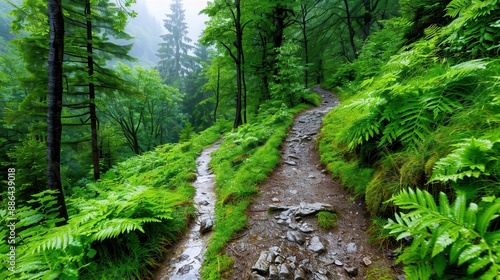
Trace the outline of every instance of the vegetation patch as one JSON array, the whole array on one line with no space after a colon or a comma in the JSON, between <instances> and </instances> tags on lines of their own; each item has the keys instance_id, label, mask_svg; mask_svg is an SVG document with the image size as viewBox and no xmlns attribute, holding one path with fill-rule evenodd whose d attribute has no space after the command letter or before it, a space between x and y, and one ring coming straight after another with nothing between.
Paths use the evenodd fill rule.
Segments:
<instances>
[{"instance_id":1,"label":"vegetation patch","mask_svg":"<svg viewBox=\"0 0 500 280\"><path fill-rule=\"evenodd\" d=\"M334 213L326 211L320 211L317 215L318 226L324 229L331 229L335 227L338 219L336 213Z\"/></svg>"},{"instance_id":2,"label":"vegetation patch","mask_svg":"<svg viewBox=\"0 0 500 280\"><path fill-rule=\"evenodd\" d=\"M195 159L204 147L218 140L227 126L221 125L212 127L183 144L161 146L152 151L121 163L103 175L100 181L88 184L82 188L73 187L67 200L70 217L66 225L55 227L59 219L53 190L34 195L28 205L18 208L18 222L16 226L16 250L17 256L15 273L8 272L8 240L4 237L0 246L2 262L0 279L19 279L44 278L48 279L81 277L87 279L136 279L150 276L167 247L185 232L190 217L194 215L194 208L191 201L195 191L190 183L195 176L196 166ZM7 211L0 211L0 215L3 226L1 230L3 236L7 236Z\"/></svg>"}]
</instances>

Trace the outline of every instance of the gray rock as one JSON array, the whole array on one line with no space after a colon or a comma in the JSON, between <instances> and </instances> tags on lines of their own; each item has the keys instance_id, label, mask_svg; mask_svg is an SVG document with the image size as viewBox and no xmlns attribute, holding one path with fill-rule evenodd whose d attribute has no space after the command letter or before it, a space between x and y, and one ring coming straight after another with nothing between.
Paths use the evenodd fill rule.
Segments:
<instances>
[{"instance_id":1,"label":"gray rock","mask_svg":"<svg viewBox=\"0 0 500 280\"><path fill-rule=\"evenodd\" d=\"M335 262L334 263L338 266L343 266L343 263L339 260L335 260Z\"/></svg>"},{"instance_id":2,"label":"gray rock","mask_svg":"<svg viewBox=\"0 0 500 280\"><path fill-rule=\"evenodd\" d=\"M301 203L299 208L298 209L295 214L298 216L305 216L314 214L321 211L334 211L334 209L332 205L323 203Z\"/></svg>"},{"instance_id":3,"label":"gray rock","mask_svg":"<svg viewBox=\"0 0 500 280\"><path fill-rule=\"evenodd\" d=\"M306 269L302 266L300 266L295 270L294 275L294 280L306 280Z\"/></svg>"},{"instance_id":4,"label":"gray rock","mask_svg":"<svg viewBox=\"0 0 500 280\"><path fill-rule=\"evenodd\" d=\"M251 278L249 279L256 280L267 280L266 277L260 275L256 272L254 272L251 274Z\"/></svg>"},{"instance_id":5,"label":"gray rock","mask_svg":"<svg viewBox=\"0 0 500 280\"><path fill-rule=\"evenodd\" d=\"M406 280L405 275L398 275L397 278L397 280Z\"/></svg>"},{"instance_id":6,"label":"gray rock","mask_svg":"<svg viewBox=\"0 0 500 280\"><path fill-rule=\"evenodd\" d=\"M351 276L357 276L359 271L357 267L344 267L344 270Z\"/></svg>"},{"instance_id":7,"label":"gray rock","mask_svg":"<svg viewBox=\"0 0 500 280\"><path fill-rule=\"evenodd\" d=\"M333 274L329 272L325 272L319 271L315 273L314 274L314 280L335 280L335 278Z\"/></svg>"},{"instance_id":8,"label":"gray rock","mask_svg":"<svg viewBox=\"0 0 500 280\"><path fill-rule=\"evenodd\" d=\"M311 240L309 246L306 248L310 251L320 254L326 251L326 249L325 247L318 236L314 236Z\"/></svg>"},{"instance_id":9,"label":"gray rock","mask_svg":"<svg viewBox=\"0 0 500 280\"><path fill-rule=\"evenodd\" d=\"M269 210L272 211L284 211L289 209L291 207L277 204L272 204L270 205L269 206Z\"/></svg>"},{"instance_id":10,"label":"gray rock","mask_svg":"<svg viewBox=\"0 0 500 280\"><path fill-rule=\"evenodd\" d=\"M372 262L369 257L364 257L362 260L364 265L367 266L371 265L372 263Z\"/></svg>"},{"instance_id":11,"label":"gray rock","mask_svg":"<svg viewBox=\"0 0 500 280\"><path fill-rule=\"evenodd\" d=\"M273 263L275 259L277 254L275 253L277 252L271 251L270 250L268 256L266 260L269 263Z\"/></svg>"},{"instance_id":12,"label":"gray rock","mask_svg":"<svg viewBox=\"0 0 500 280\"><path fill-rule=\"evenodd\" d=\"M322 262L326 265L330 265L335 263L335 259L330 256L321 256L320 255L319 260Z\"/></svg>"},{"instance_id":13,"label":"gray rock","mask_svg":"<svg viewBox=\"0 0 500 280\"><path fill-rule=\"evenodd\" d=\"M283 263L279 267L279 279L282 280L287 280L291 277L291 273L289 268L288 265Z\"/></svg>"},{"instance_id":14,"label":"gray rock","mask_svg":"<svg viewBox=\"0 0 500 280\"><path fill-rule=\"evenodd\" d=\"M355 243L348 243L347 246L347 252L350 253L355 253L357 250L357 244Z\"/></svg>"},{"instance_id":15,"label":"gray rock","mask_svg":"<svg viewBox=\"0 0 500 280\"><path fill-rule=\"evenodd\" d=\"M210 203L207 201L205 200L199 203L199 204L203 206L208 206Z\"/></svg>"},{"instance_id":16,"label":"gray rock","mask_svg":"<svg viewBox=\"0 0 500 280\"><path fill-rule=\"evenodd\" d=\"M185 265L180 268L179 269L177 273L179 275L184 275L190 272L194 267L192 265L188 264Z\"/></svg>"},{"instance_id":17,"label":"gray rock","mask_svg":"<svg viewBox=\"0 0 500 280\"><path fill-rule=\"evenodd\" d=\"M294 161L284 161L285 164L292 166L296 166L298 164Z\"/></svg>"},{"instance_id":18,"label":"gray rock","mask_svg":"<svg viewBox=\"0 0 500 280\"><path fill-rule=\"evenodd\" d=\"M285 262L285 258L283 256L279 255L275 258L275 259L274 263L277 264L281 264Z\"/></svg>"},{"instance_id":19,"label":"gray rock","mask_svg":"<svg viewBox=\"0 0 500 280\"><path fill-rule=\"evenodd\" d=\"M288 231L287 234L287 239L292 242L296 242L297 244L302 245L305 243L305 237L301 232L295 231Z\"/></svg>"},{"instance_id":20,"label":"gray rock","mask_svg":"<svg viewBox=\"0 0 500 280\"><path fill-rule=\"evenodd\" d=\"M212 218L208 217L202 217L202 219L200 222L200 233L204 234L209 232L212 231L214 224L214 222Z\"/></svg>"},{"instance_id":21,"label":"gray rock","mask_svg":"<svg viewBox=\"0 0 500 280\"><path fill-rule=\"evenodd\" d=\"M314 231L314 228L310 225L306 223L302 225L299 228L300 231L304 233L310 233Z\"/></svg>"},{"instance_id":22,"label":"gray rock","mask_svg":"<svg viewBox=\"0 0 500 280\"><path fill-rule=\"evenodd\" d=\"M261 251L259 258L252 268L252 270L260 274L261 275L266 275L269 269L269 264L267 261L267 260L269 253L268 251L263 251L262 253Z\"/></svg>"},{"instance_id":23,"label":"gray rock","mask_svg":"<svg viewBox=\"0 0 500 280\"><path fill-rule=\"evenodd\" d=\"M269 266L269 275L268 279L273 280L278 280L279 278L279 271L278 266L277 266L273 264Z\"/></svg>"}]
</instances>

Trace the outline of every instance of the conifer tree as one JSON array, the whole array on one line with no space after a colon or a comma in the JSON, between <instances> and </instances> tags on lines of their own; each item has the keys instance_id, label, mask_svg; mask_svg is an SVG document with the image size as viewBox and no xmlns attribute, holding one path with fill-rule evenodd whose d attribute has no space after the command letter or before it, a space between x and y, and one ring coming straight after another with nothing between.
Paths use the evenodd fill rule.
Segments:
<instances>
[{"instance_id":1,"label":"conifer tree","mask_svg":"<svg viewBox=\"0 0 500 280\"><path fill-rule=\"evenodd\" d=\"M183 77L188 73L192 59L188 53L193 47L190 43L192 40L187 37L188 32L185 20L185 11L181 0L174 0L170 7L172 14L166 14L167 18L164 21L164 26L168 33L161 36L164 42L159 45L159 49L157 54L161 60L158 62L158 69L164 81L171 84Z\"/></svg>"}]
</instances>

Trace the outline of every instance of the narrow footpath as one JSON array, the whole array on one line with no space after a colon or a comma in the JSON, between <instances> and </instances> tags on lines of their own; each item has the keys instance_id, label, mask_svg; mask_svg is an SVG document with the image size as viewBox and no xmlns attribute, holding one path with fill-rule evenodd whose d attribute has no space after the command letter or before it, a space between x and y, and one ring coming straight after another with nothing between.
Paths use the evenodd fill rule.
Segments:
<instances>
[{"instance_id":1,"label":"narrow footpath","mask_svg":"<svg viewBox=\"0 0 500 280\"><path fill-rule=\"evenodd\" d=\"M248 219L248 228L227 244L226 253L235 259L234 269L231 279L365 279L366 269L375 263L384 262L384 258L368 242L366 231L369 224L369 216L366 212L363 199L355 199L336 182L321 166L315 143L324 117L330 110L339 104L338 99L331 93L316 86L314 90L322 95L323 99L321 106L305 111L297 116L282 149L281 162L267 180L260 187L260 192L247 211ZM338 217L337 226L329 231L318 227L316 215L318 211L334 211Z\"/></svg>"},{"instance_id":2,"label":"narrow footpath","mask_svg":"<svg viewBox=\"0 0 500 280\"><path fill-rule=\"evenodd\" d=\"M197 178L193 185L196 189L196 193L194 198L194 202L196 209L196 222L191 224L185 237L180 240L170 251L171 252L164 261L155 275L154 279L159 280L195 280L200 279L200 269L203 262L203 257L207 247L207 242L210 236L215 217L215 212L214 205L216 198L214 187L214 176L208 165L211 159L210 154L219 148L221 140L204 149L196 161L197 165Z\"/></svg>"}]
</instances>

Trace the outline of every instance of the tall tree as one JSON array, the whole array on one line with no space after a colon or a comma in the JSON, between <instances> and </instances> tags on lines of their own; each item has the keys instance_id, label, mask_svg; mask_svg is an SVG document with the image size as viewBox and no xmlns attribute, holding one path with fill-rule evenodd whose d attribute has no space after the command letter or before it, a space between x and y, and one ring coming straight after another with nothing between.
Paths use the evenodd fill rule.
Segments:
<instances>
[{"instance_id":1,"label":"tall tree","mask_svg":"<svg viewBox=\"0 0 500 280\"><path fill-rule=\"evenodd\" d=\"M192 40L187 37L188 32L185 20L185 13L181 0L174 0L170 7L172 14L166 14L167 18L164 21L164 27L169 33L161 36L164 42L160 43L160 47L157 54L159 56L160 60L158 64L158 69L162 77L167 83L171 84L180 78L185 76L189 70L191 58L187 52L193 48L193 46L189 44Z\"/></svg>"},{"instance_id":2,"label":"tall tree","mask_svg":"<svg viewBox=\"0 0 500 280\"><path fill-rule=\"evenodd\" d=\"M64 21L61 0L48 0L48 14L50 30L48 65L48 102L47 125L47 168L48 188L58 190L57 199L60 209L61 216L67 221L68 217L61 180L60 169L60 157L62 128L61 119L63 88L63 70L64 38Z\"/></svg>"},{"instance_id":3,"label":"tall tree","mask_svg":"<svg viewBox=\"0 0 500 280\"><path fill-rule=\"evenodd\" d=\"M208 14L212 19L209 28L206 29L203 37L203 41L208 44L218 42L224 48L235 63L236 73L235 116L233 126L235 129L242 125L246 118L241 115L247 108L243 109L243 98L246 94L244 84L244 58L243 35L243 31L245 27L250 21L242 22L241 0L235 0L234 3L227 0L221 0L213 3L201 12ZM232 21L228 22L220 19L228 15ZM234 38L232 34L235 34Z\"/></svg>"}]
</instances>

